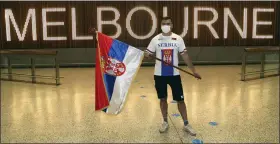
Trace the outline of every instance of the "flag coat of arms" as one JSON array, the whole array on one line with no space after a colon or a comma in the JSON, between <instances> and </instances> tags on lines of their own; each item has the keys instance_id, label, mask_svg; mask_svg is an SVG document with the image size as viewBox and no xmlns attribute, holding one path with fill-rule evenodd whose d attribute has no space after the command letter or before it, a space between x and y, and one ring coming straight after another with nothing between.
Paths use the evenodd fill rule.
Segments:
<instances>
[{"instance_id":1,"label":"flag coat of arms","mask_svg":"<svg viewBox=\"0 0 280 144\"><path fill-rule=\"evenodd\" d=\"M127 96L130 87L133 80L137 73L142 61L144 54L144 52L136 48L125 43L109 37L104 34L97 32L97 42L96 57L95 80L95 110L102 110L107 113L112 114L118 114L121 110L123 106Z\"/></svg>"}]
</instances>

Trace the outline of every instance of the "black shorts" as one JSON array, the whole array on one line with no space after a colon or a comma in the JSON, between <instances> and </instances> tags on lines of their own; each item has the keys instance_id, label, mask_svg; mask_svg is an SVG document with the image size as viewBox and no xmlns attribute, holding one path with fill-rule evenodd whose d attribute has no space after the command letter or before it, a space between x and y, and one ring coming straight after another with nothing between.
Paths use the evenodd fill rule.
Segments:
<instances>
[{"instance_id":1,"label":"black shorts","mask_svg":"<svg viewBox=\"0 0 280 144\"><path fill-rule=\"evenodd\" d=\"M181 101L185 99L184 98L182 84L180 75L172 76L158 76L154 75L155 85L155 86L157 93L159 99L166 98L167 98L168 93L167 90L167 84L169 84L171 88L173 97L173 100L177 101Z\"/></svg>"}]
</instances>

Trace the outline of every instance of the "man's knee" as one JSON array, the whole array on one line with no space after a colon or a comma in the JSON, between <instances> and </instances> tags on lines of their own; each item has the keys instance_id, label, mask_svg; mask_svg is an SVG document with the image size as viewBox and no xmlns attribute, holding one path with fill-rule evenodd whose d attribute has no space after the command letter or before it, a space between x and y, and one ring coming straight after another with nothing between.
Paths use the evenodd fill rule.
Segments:
<instances>
[{"instance_id":1,"label":"man's knee","mask_svg":"<svg viewBox=\"0 0 280 144\"><path fill-rule=\"evenodd\" d=\"M167 99L166 98L162 98L161 97L160 102L167 102Z\"/></svg>"},{"instance_id":2,"label":"man's knee","mask_svg":"<svg viewBox=\"0 0 280 144\"><path fill-rule=\"evenodd\" d=\"M178 106L180 104L185 104L184 100L180 100L182 101L177 101Z\"/></svg>"}]
</instances>

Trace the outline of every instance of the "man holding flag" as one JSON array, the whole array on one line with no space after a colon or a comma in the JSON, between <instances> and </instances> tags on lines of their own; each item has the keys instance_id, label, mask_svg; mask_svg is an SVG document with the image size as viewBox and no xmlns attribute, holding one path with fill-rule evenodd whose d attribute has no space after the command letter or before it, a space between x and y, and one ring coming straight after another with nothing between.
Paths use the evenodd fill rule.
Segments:
<instances>
[{"instance_id":1,"label":"man holding flag","mask_svg":"<svg viewBox=\"0 0 280 144\"><path fill-rule=\"evenodd\" d=\"M189 67L193 73L196 78L201 79L200 75L196 72L188 55L183 39L178 35L172 32L173 25L170 17L164 17L161 22L161 27L162 33L154 37L151 41L145 52L145 57L151 58L155 53L157 61L156 61L154 73L155 86L157 93L158 97L160 100L160 106L164 122L163 123L159 130L161 133L166 132L169 126L168 123L168 117L167 119L168 114L167 93L167 84L169 84L172 90L173 100L177 101L178 105L178 109L183 119L184 125L184 130L188 132L195 137L196 133L195 131L190 125L187 117L186 106L184 101L184 97L181 79L178 69L173 68L178 66L178 53L181 55L184 61ZM164 62L160 61L159 59L163 60Z\"/></svg>"},{"instance_id":2,"label":"man holding flag","mask_svg":"<svg viewBox=\"0 0 280 144\"><path fill-rule=\"evenodd\" d=\"M144 55L144 52L127 44L109 37L96 31L97 43L96 55L95 82L95 110L102 110L109 114L118 114L121 110L124 104L129 89L134 77L135 77L140 66ZM178 67L178 54L179 52L185 62L191 68L194 77L201 79L200 75L196 73L191 61L187 53L183 39L176 34L172 33L172 23L170 17L164 17L161 22L162 33L153 38L145 52L145 56L149 58L156 54L155 60L157 58L154 74L155 85L160 103L161 110L164 121L159 131L161 132L166 132L169 127L167 117L167 83L171 86L173 97L178 103L178 109L182 116L184 123L184 130L188 132L192 135L197 135L188 122L186 109L180 75L178 69L187 73L191 74Z\"/></svg>"}]
</instances>

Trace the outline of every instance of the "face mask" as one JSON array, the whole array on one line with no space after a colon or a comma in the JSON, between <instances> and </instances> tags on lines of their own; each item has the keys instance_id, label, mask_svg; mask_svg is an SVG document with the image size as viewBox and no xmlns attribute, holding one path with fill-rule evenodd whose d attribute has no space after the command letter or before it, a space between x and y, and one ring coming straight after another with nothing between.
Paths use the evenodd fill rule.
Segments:
<instances>
[{"instance_id":1,"label":"face mask","mask_svg":"<svg viewBox=\"0 0 280 144\"><path fill-rule=\"evenodd\" d=\"M170 26L168 25L165 25L161 26L161 29L163 33L167 33L170 32Z\"/></svg>"}]
</instances>

